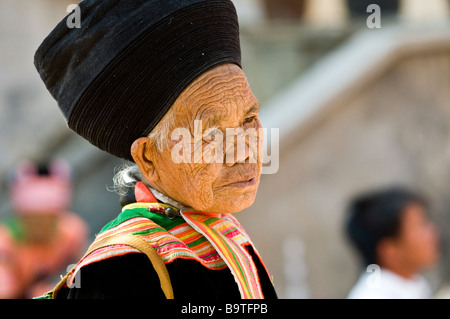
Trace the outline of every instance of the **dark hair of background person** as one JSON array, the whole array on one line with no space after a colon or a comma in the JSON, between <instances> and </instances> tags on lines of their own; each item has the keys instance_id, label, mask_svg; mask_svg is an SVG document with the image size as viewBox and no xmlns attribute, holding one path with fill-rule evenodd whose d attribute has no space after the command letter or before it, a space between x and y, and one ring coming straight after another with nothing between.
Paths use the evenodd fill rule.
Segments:
<instances>
[{"instance_id":1,"label":"dark hair of background person","mask_svg":"<svg viewBox=\"0 0 450 319\"><path fill-rule=\"evenodd\" d=\"M357 196L351 201L347 210L347 217L345 227L346 234L351 243L361 255L364 265L378 264L376 253L376 248L379 241L387 237L395 238L399 233L402 214L408 204L415 203L419 204L426 208L428 205L425 199L418 194L410 190L400 187L393 187L385 189L372 191Z\"/></svg>"}]
</instances>

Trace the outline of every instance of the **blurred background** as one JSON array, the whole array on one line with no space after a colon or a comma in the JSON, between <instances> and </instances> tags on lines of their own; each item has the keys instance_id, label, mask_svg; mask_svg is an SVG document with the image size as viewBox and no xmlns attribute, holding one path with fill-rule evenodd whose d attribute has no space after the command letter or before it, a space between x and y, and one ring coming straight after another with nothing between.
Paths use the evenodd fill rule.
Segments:
<instances>
[{"instance_id":1,"label":"blurred background","mask_svg":"<svg viewBox=\"0 0 450 319\"><path fill-rule=\"evenodd\" d=\"M261 118L263 127L280 129L279 168L277 174L263 175L255 205L236 215L250 235L274 278L274 283L281 298L344 298L360 274L358 259L344 236L343 224L347 202L357 193L375 187L402 185L415 189L431 201L431 217L438 225L441 236L442 257L439 265L426 274L435 292L444 289L450 280L450 0L234 0L240 17L244 69L253 90L261 104ZM55 102L45 88L34 68L33 55L42 40L67 13L65 8L75 0L0 0L0 184L0 216L9 214L11 210L5 179L8 174L20 160L46 161L56 157L65 159L73 168L74 197L71 208L87 222L91 241L100 229L121 211L117 196L106 189L112 185L113 170L123 162L98 150L69 130ZM372 12L367 12L368 4L378 4L381 9L380 28L371 28L367 21Z\"/></svg>"}]
</instances>

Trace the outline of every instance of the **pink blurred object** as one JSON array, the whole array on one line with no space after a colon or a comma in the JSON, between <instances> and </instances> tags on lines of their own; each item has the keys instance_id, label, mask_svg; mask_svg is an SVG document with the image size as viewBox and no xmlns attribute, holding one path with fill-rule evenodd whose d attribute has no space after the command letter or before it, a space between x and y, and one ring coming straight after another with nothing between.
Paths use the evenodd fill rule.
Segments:
<instances>
[{"instance_id":1,"label":"pink blurred object","mask_svg":"<svg viewBox=\"0 0 450 319\"><path fill-rule=\"evenodd\" d=\"M37 214L42 213L53 214L57 214L68 209L72 198L71 177L71 171L69 165L65 162L59 159L50 163L48 175L39 175L37 168L32 162L27 161L20 164L17 169L14 180L10 183L10 194L13 210L19 214Z\"/></svg>"}]
</instances>

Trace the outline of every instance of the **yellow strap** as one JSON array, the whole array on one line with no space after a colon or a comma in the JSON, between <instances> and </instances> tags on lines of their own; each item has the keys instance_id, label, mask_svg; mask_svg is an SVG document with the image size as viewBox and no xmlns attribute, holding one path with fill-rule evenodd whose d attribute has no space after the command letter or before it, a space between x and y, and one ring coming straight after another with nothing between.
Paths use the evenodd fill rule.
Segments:
<instances>
[{"instance_id":1,"label":"yellow strap","mask_svg":"<svg viewBox=\"0 0 450 319\"><path fill-rule=\"evenodd\" d=\"M134 235L122 235L120 236L110 237L91 245L86 253L81 260L97 250L108 246L119 245L126 245L136 249L147 255L158 275L162 289L167 299L174 299L172 286L167 269L162 259L151 245L143 239ZM56 298L56 295L65 284L68 278L72 275L75 270L75 267L70 271L66 275L51 292L53 298Z\"/></svg>"}]
</instances>

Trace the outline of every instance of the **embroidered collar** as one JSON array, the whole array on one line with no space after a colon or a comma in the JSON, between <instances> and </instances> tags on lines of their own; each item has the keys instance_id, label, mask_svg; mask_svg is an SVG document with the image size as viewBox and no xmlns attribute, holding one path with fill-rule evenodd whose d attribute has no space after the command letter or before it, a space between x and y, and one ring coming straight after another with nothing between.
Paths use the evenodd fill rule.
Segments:
<instances>
[{"instance_id":1,"label":"embroidered collar","mask_svg":"<svg viewBox=\"0 0 450 319\"><path fill-rule=\"evenodd\" d=\"M151 192L159 201L170 205L178 209L179 210L186 210L190 209L188 207L183 205L167 196L163 194L152 188L148 187Z\"/></svg>"},{"instance_id":2,"label":"embroidered collar","mask_svg":"<svg viewBox=\"0 0 450 319\"><path fill-rule=\"evenodd\" d=\"M163 194L157 191L152 188L148 187L142 182L137 182L135 186L135 197L137 202L133 204L126 205L122 210L140 207L148 207L149 211L157 213L163 214L172 219L180 215L180 211L185 210L189 210L189 208L183 205Z\"/></svg>"},{"instance_id":3,"label":"embroidered collar","mask_svg":"<svg viewBox=\"0 0 450 319\"><path fill-rule=\"evenodd\" d=\"M150 190L143 182L137 182L135 189L135 196L138 203L125 206L124 209L147 207L150 211L164 214L170 218L174 218L179 216L191 227L206 238L216 250L231 271L237 284L242 298L246 299L251 298L263 298L262 290L257 270L252 258L244 247L244 243L252 244L245 231L236 219L228 214L216 214L200 212L187 208L176 208L179 204L161 193ZM172 215L174 210L176 210L176 216ZM169 202L176 205L173 206L166 203ZM158 202L158 199L165 202L165 203ZM235 230L230 232L231 228Z\"/></svg>"}]
</instances>

